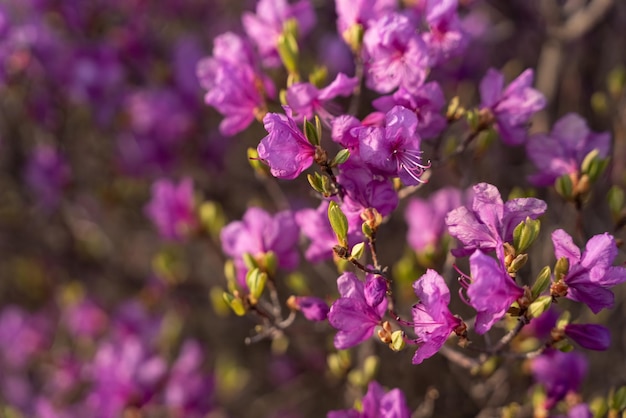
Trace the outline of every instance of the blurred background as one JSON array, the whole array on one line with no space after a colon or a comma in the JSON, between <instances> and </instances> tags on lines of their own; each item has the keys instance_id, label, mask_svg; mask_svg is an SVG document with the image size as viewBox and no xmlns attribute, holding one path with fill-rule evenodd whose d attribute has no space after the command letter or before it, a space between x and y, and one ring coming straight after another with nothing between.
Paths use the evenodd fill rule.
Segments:
<instances>
[{"instance_id":1,"label":"blurred background","mask_svg":"<svg viewBox=\"0 0 626 418\"><path fill-rule=\"evenodd\" d=\"M281 338L245 345L256 324L255 318L234 316L220 298L226 282L218 230L229 222L239 220L249 206L259 206L273 214L287 203L293 210L318 206L303 176L291 183L257 175L250 165L245 152L267 134L257 121L240 134L226 138L217 129L222 116L203 103L203 91L196 78L196 63L211 54L214 36L229 30L243 35L241 14L255 9L255 1L211 0L0 0L0 415L10 417L314 417L323 417L328 410L346 408L364 393L364 380L374 377L385 386L402 388L417 416L457 417L500 416L502 406L527 401L531 379L526 367L517 359L492 365L472 374L438 356L419 366L410 366L411 349L397 354L373 340L348 353L338 354L332 345L333 329L326 323L311 323L300 316ZM502 69L509 81L526 68L535 68L535 85L547 98L549 106L532 121L531 132L548 132L556 119L569 112L579 112L594 131L611 131L615 145L611 164L581 212L587 237L607 231L624 240L623 225L609 212L605 197L610 185L626 185L626 2L606 0L460 0L460 16L472 40L467 54L430 75L442 85L447 101L458 95L466 108L478 105L477 85L489 67ZM445 185L466 188L481 180L497 184L504 197L516 187L529 188L526 176L533 171L521 148L510 148L488 138L450 163L433 168L430 183L414 193L423 199ZM615 308L596 317L586 310L574 311L582 321L607 323L614 333L609 352L589 354L591 369L582 389L585 399L608 393L611 387L626 383L625 289L617 288ZM444 260L420 260L406 243L405 198L381 231L379 246L383 263L394 267L398 298L405 314L415 299L410 284L430 265L442 268ZM354 72L351 54L338 35L333 1L312 0L318 24L301 43L302 62L327 65L330 80L338 72ZM185 179L192 180L195 208L188 230L166 237L152 221L146 208L156 192L153 183L164 180L176 186ZM525 271L529 278L554 259L549 233L558 227L573 228L580 215L551 189L536 192L551 208L543 219L541 238ZM278 291L282 301L292 294L310 294L332 301L336 296L336 268L332 262L311 265L301 261L298 275L281 273ZM440 139L444 144L462 137L465 126L454 126ZM267 73L281 89L287 76L278 69ZM373 94L365 92L358 117L366 116ZM453 312L472 315L453 295ZM421 2L405 1L408 9ZM453 283L454 271L445 276Z\"/></svg>"}]
</instances>

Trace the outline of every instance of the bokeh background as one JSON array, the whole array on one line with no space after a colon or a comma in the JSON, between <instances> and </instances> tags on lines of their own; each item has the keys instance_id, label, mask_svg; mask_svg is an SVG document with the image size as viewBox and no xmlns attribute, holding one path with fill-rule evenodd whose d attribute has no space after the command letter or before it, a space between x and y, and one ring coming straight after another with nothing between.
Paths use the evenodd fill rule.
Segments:
<instances>
[{"instance_id":1,"label":"bokeh background","mask_svg":"<svg viewBox=\"0 0 626 418\"><path fill-rule=\"evenodd\" d=\"M225 137L217 131L221 116L203 103L203 92L194 76L197 61L211 54L213 37L227 30L242 33L241 13L254 10L255 1L213 0L1 0L0 5L0 415L11 417L89 416L95 409L126 417L204 416L217 417L323 417L329 409L347 408L363 393L358 374L369 355L380 358L375 378L387 387L401 387L417 417L501 416L500 406L528 401L531 378L522 361L509 360L472 374L437 356L420 366L411 366L411 350L395 353L373 340L352 351L350 361L341 362L332 345L333 329L326 323L310 323L300 316L281 339L245 345L244 340L254 334L255 318L234 316L221 302L225 260L218 237L220 225L239 219L252 204L273 211L317 206L304 177L288 182L255 175L245 153L267 134L259 122L234 137ZM466 108L478 105L477 84L489 67L502 69L510 80L526 68L535 68L536 87L545 94L549 106L532 120L531 132L545 132L567 111L582 114L594 131L611 131L614 141L613 161L583 208L584 232L588 237L609 230L621 243L625 232L608 211L605 194L611 185L626 185L626 2L615 0L461 0L461 17L473 38L468 53L431 76L442 84L448 100L458 95ZM445 185L465 188L481 180L497 184L504 197L515 187L529 188L526 177L532 170L522 148L511 148L487 139L449 163L433 168L430 182L414 194L424 198ZM197 202L206 210L198 228L183 240L164 240L145 213L153 182L164 178L176 182L192 178ZM590 354L591 368L582 390L585 400L626 382L626 307L623 287L616 289L616 307L595 317L585 310L575 311L578 319L608 324L614 334L610 351ZM330 74L354 71L350 52L337 35L333 1L313 0L318 25L300 45L305 64L325 64ZM405 313L415 300L409 284L424 270L406 244L405 199L381 231L379 247L385 264L396 267L398 294ZM552 190L539 190L537 196L547 201L550 208L525 273L532 278L553 256L549 233L558 227L573 229L580 215ZM301 261L299 277L284 275L278 289L281 299L301 291L332 300L336 295L336 269L332 262L313 266ZM440 141L457 141L467 127L455 125ZM366 116L373 93L364 94L358 117ZM269 73L278 86L284 85L286 75L277 69ZM471 314L453 295L455 312ZM446 278L454 282L456 273L447 270ZM530 416L531 410L522 408L520 416ZM626 258L620 248L619 263Z\"/></svg>"}]
</instances>

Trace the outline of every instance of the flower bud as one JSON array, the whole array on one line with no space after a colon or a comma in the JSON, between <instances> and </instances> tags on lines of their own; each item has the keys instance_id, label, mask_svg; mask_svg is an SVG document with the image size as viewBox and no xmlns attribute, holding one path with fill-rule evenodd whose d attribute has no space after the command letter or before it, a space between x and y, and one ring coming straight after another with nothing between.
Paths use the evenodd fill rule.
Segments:
<instances>
[{"instance_id":1,"label":"flower bud","mask_svg":"<svg viewBox=\"0 0 626 418\"><path fill-rule=\"evenodd\" d=\"M533 286L531 290L532 299L534 300L550 286L551 271L549 266L545 266L538 275Z\"/></svg>"},{"instance_id":2,"label":"flower bud","mask_svg":"<svg viewBox=\"0 0 626 418\"><path fill-rule=\"evenodd\" d=\"M226 303L233 311L237 316L241 316L245 315L246 311L245 307L242 300L238 297L236 297L231 294L227 292L223 292L223 298Z\"/></svg>"},{"instance_id":3,"label":"flower bud","mask_svg":"<svg viewBox=\"0 0 626 418\"><path fill-rule=\"evenodd\" d=\"M397 330L392 333L391 339L391 343L389 344L390 348L394 351L399 351L403 350L406 346L406 343L404 339L403 331Z\"/></svg>"},{"instance_id":4,"label":"flower bud","mask_svg":"<svg viewBox=\"0 0 626 418\"><path fill-rule=\"evenodd\" d=\"M565 174L560 177L556 179L554 186L558 194L567 200L574 200L574 183L571 174ZM574 176L577 177L577 175Z\"/></svg>"},{"instance_id":5,"label":"flower bud","mask_svg":"<svg viewBox=\"0 0 626 418\"><path fill-rule=\"evenodd\" d=\"M556 262L554 270L555 276L555 282L559 282L562 281L569 271L569 261L566 257L562 257Z\"/></svg>"},{"instance_id":6,"label":"flower bud","mask_svg":"<svg viewBox=\"0 0 626 418\"><path fill-rule=\"evenodd\" d=\"M552 296L541 296L536 299L528 308L528 313L531 318L537 318L550 308L552 301Z\"/></svg>"},{"instance_id":7,"label":"flower bud","mask_svg":"<svg viewBox=\"0 0 626 418\"><path fill-rule=\"evenodd\" d=\"M538 220L534 220L527 216L526 220L521 222L515 229L513 234L514 238L514 246L517 254L520 254L526 251L539 235L540 227L541 222Z\"/></svg>"}]
</instances>

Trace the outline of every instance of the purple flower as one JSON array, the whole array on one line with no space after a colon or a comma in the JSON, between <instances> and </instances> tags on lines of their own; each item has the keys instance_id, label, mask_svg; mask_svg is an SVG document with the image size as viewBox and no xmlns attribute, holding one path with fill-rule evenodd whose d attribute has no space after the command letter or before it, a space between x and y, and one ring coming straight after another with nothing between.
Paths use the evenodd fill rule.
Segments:
<instances>
[{"instance_id":1,"label":"purple flower","mask_svg":"<svg viewBox=\"0 0 626 418\"><path fill-rule=\"evenodd\" d=\"M613 236L607 233L593 236L586 244L585 250L581 256L579 248L574 244L572 238L564 231L560 229L552 232L552 239L555 249L555 255L557 259L564 257L569 260L569 270L563 280L568 287L566 297L572 300L584 303L596 314L603 309L612 307L614 302L614 296L609 288L626 281L626 268L612 265L617 253L617 248Z\"/></svg>"},{"instance_id":2,"label":"purple flower","mask_svg":"<svg viewBox=\"0 0 626 418\"><path fill-rule=\"evenodd\" d=\"M244 285L246 269L243 256L246 252L257 259L271 251L275 252L280 267L289 270L294 269L297 265L299 260L297 245L299 233L292 211L283 211L272 216L260 208L252 207L245 212L242 220L229 223L222 230L220 235L223 251L229 256L234 258L240 284Z\"/></svg>"},{"instance_id":3,"label":"purple flower","mask_svg":"<svg viewBox=\"0 0 626 418\"><path fill-rule=\"evenodd\" d=\"M331 411L327 414L327 418L409 418L411 414L404 395L400 389L393 389L386 393L382 387L377 382L373 381L368 384L368 390L362 401L363 408L361 412L354 409L337 411Z\"/></svg>"},{"instance_id":4,"label":"purple flower","mask_svg":"<svg viewBox=\"0 0 626 418\"><path fill-rule=\"evenodd\" d=\"M498 321L506 314L512 303L524 295L523 289L516 285L514 281L506 271L501 263L478 250L470 256L471 283L461 283L466 287L470 305L477 311L475 329L478 334L484 334Z\"/></svg>"},{"instance_id":5,"label":"purple flower","mask_svg":"<svg viewBox=\"0 0 626 418\"><path fill-rule=\"evenodd\" d=\"M329 308L326 302L320 298L308 296L302 296L298 297L294 297L290 300L294 308L302 312L306 319L313 321L322 321L326 319L329 312Z\"/></svg>"},{"instance_id":6,"label":"purple flower","mask_svg":"<svg viewBox=\"0 0 626 418\"><path fill-rule=\"evenodd\" d=\"M358 163L351 157L347 162L339 166L340 171L337 177L338 182L343 187L346 194L341 207L349 222L350 230L356 232L361 230L362 221L360 216L363 211L368 208L374 208L384 217L390 214L396 207L398 203L398 196L390 180L382 177L373 175L367 166Z\"/></svg>"},{"instance_id":7,"label":"purple flower","mask_svg":"<svg viewBox=\"0 0 626 418\"><path fill-rule=\"evenodd\" d=\"M375 127L363 128L359 130L359 148L360 156L364 162L379 173L390 176L399 176L404 185L417 185L423 181L419 178L429 166L421 163L420 137L416 135L417 121L415 113L401 106L395 106L385 115L385 127Z\"/></svg>"},{"instance_id":8,"label":"purple flower","mask_svg":"<svg viewBox=\"0 0 626 418\"><path fill-rule=\"evenodd\" d=\"M457 14L458 0L444 0L442 1L430 1L427 3L426 16L426 21L429 25L430 31L423 34L422 37L427 46L434 65L441 65L451 58L463 53L468 44L468 36L463 30Z\"/></svg>"},{"instance_id":9,"label":"purple flower","mask_svg":"<svg viewBox=\"0 0 626 418\"><path fill-rule=\"evenodd\" d=\"M287 88L286 99L288 104L298 119L303 117L311 120L315 114L319 115L321 119L329 124L333 118L332 114L324 107L324 104L338 96L350 96L359 82L355 76L351 78L340 72L332 83L323 89L319 89L312 84L304 82L296 83Z\"/></svg>"},{"instance_id":10,"label":"purple flower","mask_svg":"<svg viewBox=\"0 0 626 418\"><path fill-rule=\"evenodd\" d=\"M345 32L354 25L361 24L367 30L370 21L384 15L397 9L397 0L336 0L335 2L337 17L337 26L339 34L346 38Z\"/></svg>"},{"instance_id":11,"label":"purple flower","mask_svg":"<svg viewBox=\"0 0 626 418\"><path fill-rule=\"evenodd\" d=\"M178 185L166 179L156 181L152 186L152 196L151 200L145 208L146 215L150 218L157 228L161 236L167 239L176 240L181 240L189 235L189 233L197 226L197 218L195 212L195 205L194 198L193 183L190 178L185 178Z\"/></svg>"},{"instance_id":12,"label":"purple flower","mask_svg":"<svg viewBox=\"0 0 626 418\"><path fill-rule=\"evenodd\" d=\"M585 357L581 354L577 352L562 352L550 349L545 351L539 356L532 360L531 369L535 380L545 388L547 397L545 405L546 409L551 409L570 392L577 392L587 371L587 362Z\"/></svg>"},{"instance_id":13,"label":"purple flower","mask_svg":"<svg viewBox=\"0 0 626 418\"><path fill-rule=\"evenodd\" d=\"M528 179L537 186L548 186L553 185L556 179L563 175L578 172L586 155L595 149L599 151L599 158L606 158L609 154L611 143L611 136L609 132L595 133L590 130L585 120L575 113L569 113L558 120L554 125L550 134L537 134L530 137L527 143L527 154L537 168L539 173L531 175Z\"/></svg>"},{"instance_id":14,"label":"purple flower","mask_svg":"<svg viewBox=\"0 0 626 418\"><path fill-rule=\"evenodd\" d=\"M268 113L263 119L265 128L269 134L263 138L257 148L259 158L264 162L270 166L270 171L275 177L283 179L295 179L299 174L313 163L316 150L314 146L307 140L302 132L298 128L289 111L287 115L272 113Z\"/></svg>"},{"instance_id":15,"label":"purple flower","mask_svg":"<svg viewBox=\"0 0 626 418\"><path fill-rule=\"evenodd\" d=\"M412 285L420 302L413 306L412 310L415 333L421 343L412 360L413 364L421 364L423 360L432 357L445 343L450 334L461 324L461 320L453 315L448 308L450 301L450 294L443 278L433 270L428 269L426 273Z\"/></svg>"},{"instance_id":16,"label":"purple flower","mask_svg":"<svg viewBox=\"0 0 626 418\"><path fill-rule=\"evenodd\" d=\"M387 300L384 296L387 288L381 286L382 277L373 275L367 275L365 286L352 272L345 272L337 280L338 289L341 297L332 304L328 316L328 320L333 327L339 330L334 339L334 344L337 349L346 349L357 345L371 337L376 326L380 324L387 307Z\"/></svg>"},{"instance_id":17,"label":"purple flower","mask_svg":"<svg viewBox=\"0 0 626 418\"><path fill-rule=\"evenodd\" d=\"M417 32L415 26L408 17L397 13L388 13L375 21L365 33L363 41L363 49L366 72L366 83L368 87L380 93L388 93L398 87L403 87L410 91L420 86L425 80L430 60L426 46Z\"/></svg>"},{"instance_id":18,"label":"purple flower","mask_svg":"<svg viewBox=\"0 0 626 418\"><path fill-rule=\"evenodd\" d=\"M274 92L274 87L269 79L258 74L254 67L244 41L238 36L229 32L217 37L214 42L213 56L202 60L198 63L196 71L200 84L207 92L205 96L205 103L213 107L225 117L219 128L222 135L231 136L245 129L256 117L264 112L265 106L264 95L273 96Z\"/></svg>"},{"instance_id":19,"label":"purple flower","mask_svg":"<svg viewBox=\"0 0 626 418\"><path fill-rule=\"evenodd\" d=\"M569 324L563 329L566 336L577 343L581 346L588 349L600 351L604 351L608 349L610 345L610 331L605 327L601 325L591 324Z\"/></svg>"},{"instance_id":20,"label":"purple flower","mask_svg":"<svg viewBox=\"0 0 626 418\"><path fill-rule=\"evenodd\" d=\"M243 26L247 34L255 43L262 58L265 65L271 67L276 67L281 63L276 49L279 36L282 34L284 25L286 21L292 18L296 20L298 24L298 33L305 36L315 25L315 14L310 2L307 0L301 0L294 4L290 4L285 0L259 0L256 9L256 14L249 12L244 12L242 19Z\"/></svg>"},{"instance_id":21,"label":"purple flower","mask_svg":"<svg viewBox=\"0 0 626 418\"><path fill-rule=\"evenodd\" d=\"M503 203L499 192L495 186L485 183L479 183L473 187L474 195L471 205L471 209L467 207L462 207L452 210L446 217L446 222L450 234L459 240L462 246L452 251L454 255L458 257L469 255L477 249L484 251L500 251L503 243L512 241L514 228L527 217L535 220L544 213L547 208L546 203L541 200L533 198L518 198Z\"/></svg>"},{"instance_id":22,"label":"purple flower","mask_svg":"<svg viewBox=\"0 0 626 418\"><path fill-rule=\"evenodd\" d=\"M62 189L68 185L70 178L70 168L61 153L53 147L48 145L38 145L33 150L29 158L25 171L25 181L34 194L36 199L44 209L51 210L57 207L61 198Z\"/></svg>"},{"instance_id":23,"label":"purple flower","mask_svg":"<svg viewBox=\"0 0 626 418\"><path fill-rule=\"evenodd\" d=\"M146 342L137 337L128 337L118 341L109 341L101 344L86 372L93 382L92 388L85 401L88 406L99 411L100 417L112 417L119 416L125 407L132 403L140 407L148 402L155 395L162 378L166 375L167 366L164 360L158 355L153 353Z\"/></svg>"},{"instance_id":24,"label":"purple flower","mask_svg":"<svg viewBox=\"0 0 626 418\"><path fill-rule=\"evenodd\" d=\"M445 103L445 99L441 88L437 82L429 82L413 89L411 92L403 88L396 91L393 95L380 97L372 101L372 105L378 110L382 112L386 112L397 105L403 106L415 112L418 121L417 128L417 134L423 138L436 138L445 128L447 124L446 118L441 113Z\"/></svg>"},{"instance_id":25,"label":"purple flower","mask_svg":"<svg viewBox=\"0 0 626 418\"><path fill-rule=\"evenodd\" d=\"M214 385L212 376L202 371L202 365L204 361L203 348L196 340L187 340L183 344L176 360L170 370L167 382L163 390L165 404L174 416L184 416L203 417L212 409L211 395Z\"/></svg>"},{"instance_id":26,"label":"purple flower","mask_svg":"<svg viewBox=\"0 0 626 418\"><path fill-rule=\"evenodd\" d=\"M414 198L410 199L405 211L405 219L408 225L407 241L411 247L417 252L430 251L435 251L439 246L440 241L446 231L445 217L448 212L461 204L461 190L449 187L438 190L427 199Z\"/></svg>"},{"instance_id":27,"label":"purple flower","mask_svg":"<svg viewBox=\"0 0 626 418\"><path fill-rule=\"evenodd\" d=\"M333 119L331 123L332 130L331 131L331 137L333 141L341 145L345 148L350 150L352 157L358 155L359 143L359 137L358 128L362 127L361 122L355 117L351 115L342 115Z\"/></svg>"},{"instance_id":28,"label":"purple flower","mask_svg":"<svg viewBox=\"0 0 626 418\"><path fill-rule=\"evenodd\" d=\"M546 101L543 95L537 90L531 87L533 80L533 71L529 68L521 74L504 89L504 76L498 71L490 68L480 84L481 108L490 110L495 118L498 131L504 143L508 145L520 145L526 140L528 123L532 115L545 107Z\"/></svg>"}]
</instances>

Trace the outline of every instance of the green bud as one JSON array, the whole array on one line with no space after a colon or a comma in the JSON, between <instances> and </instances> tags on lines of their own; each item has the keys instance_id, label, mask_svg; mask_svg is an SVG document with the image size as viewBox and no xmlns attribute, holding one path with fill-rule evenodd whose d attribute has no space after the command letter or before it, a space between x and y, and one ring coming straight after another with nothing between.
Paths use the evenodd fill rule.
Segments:
<instances>
[{"instance_id":1,"label":"green bud","mask_svg":"<svg viewBox=\"0 0 626 418\"><path fill-rule=\"evenodd\" d=\"M392 341L390 345L390 346L393 351L401 351L406 347L406 343L404 339L403 332L399 330L392 332Z\"/></svg>"},{"instance_id":2,"label":"green bud","mask_svg":"<svg viewBox=\"0 0 626 418\"><path fill-rule=\"evenodd\" d=\"M347 161L350 156L350 152L348 149L344 149L340 151L339 151L333 159L330 164L331 167L334 167Z\"/></svg>"},{"instance_id":3,"label":"green bud","mask_svg":"<svg viewBox=\"0 0 626 418\"><path fill-rule=\"evenodd\" d=\"M606 115L609 108L609 102L607 94L605 92L597 91L592 94L590 102L591 102L591 106L594 112L600 115Z\"/></svg>"},{"instance_id":4,"label":"green bud","mask_svg":"<svg viewBox=\"0 0 626 418\"><path fill-rule=\"evenodd\" d=\"M478 113L476 109L471 109L473 110L466 111L465 116L466 116L466 120L472 132L476 132L478 131L479 123L479 117Z\"/></svg>"},{"instance_id":5,"label":"green bud","mask_svg":"<svg viewBox=\"0 0 626 418\"><path fill-rule=\"evenodd\" d=\"M528 259L528 255L526 254L519 254L511 263L509 266L508 271L510 273L515 273L521 269L526 263Z\"/></svg>"},{"instance_id":6,"label":"green bud","mask_svg":"<svg viewBox=\"0 0 626 418\"><path fill-rule=\"evenodd\" d=\"M564 311L560 316L555 326L558 330L564 330L565 327L570 323L571 315L569 311Z\"/></svg>"},{"instance_id":7,"label":"green bud","mask_svg":"<svg viewBox=\"0 0 626 418\"><path fill-rule=\"evenodd\" d=\"M274 276L276 273L278 265L278 259L274 251L268 251L263 257L262 263L263 265L264 269L269 275Z\"/></svg>"},{"instance_id":8,"label":"green bud","mask_svg":"<svg viewBox=\"0 0 626 418\"><path fill-rule=\"evenodd\" d=\"M581 169L582 173L587 174L591 182L595 182L599 176L603 173L607 166L608 166L609 158L603 159L599 157L599 149L594 149L587 154L584 159L581 165Z\"/></svg>"},{"instance_id":9,"label":"green bud","mask_svg":"<svg viewBox=\"0 0 626 418\"><path fill-rule=\"evenodd\" d=\"M347 247L348 243L347 240L348 226L348 222L346 217L337 203L333 201L330 201L328 209L328 217L332 228L337 238L339 244L343 247Z\"/></svg>"},{"instance_id":10,"label":"green bud","mask_svg":"<svg viewBox=\"0 0 626 418\"><path fill-rule=\"evenodd\" d=\"M256 260L251 254L246 252L242 256L244 263L248 270L252 270L259 267L259 266Z\"/></svg>"},{"instance_id":11,"label":"green bud","mask_svg":"<svg viewBox=\"0 0 626 418\"><path fill-rule=\"evenodd\" d=\"M562 258L558 259L555 265L554 271L555 277L555 282L557 282L562 281L569 271L569 260L565 257L560 257Z\"/></svg>"},{"instance_id":12,"label":"green bud","mask_svg":"<svg viewBox=\"0 0 626 418\"><path fill-rule=\"evenodd\" d=\"M541 296L536 299L528 308L528 312L531 318L536 318L543 314L547 310L550 308L552 301L552 297L548 295L549 296Z\"/></svg>"},{"instance_id":13,"label":"green bud","mask_svg":"<svg viewBox=\"0 0 626 418\"><path fill-rule=\"evenodd\" d=\"M611 410L622 411L626 410L626 386L621 386L610 398L609 403Z\"/></svg>"},{"instance_id":14,"label":"green bud","mask_svg":"<svg viewBox=\"0 0 626 418\"><path fill-rule=\"evenodd\" d=\"M590 167L593 162L593 161L597 159L599 155L599 151L598 149L594 149L588 153L583 160L581 167L582 173L589 173Z\"/></svg>"},{"instance_id":15,"label":"green bud","mask_svg":"<svg viewBox=\"0 0 626 418\"><path fill-rule=\"evenodd\" d=\"M357 369L354 369L349 372L347 376L347 380L351 383L350 384L356 387L362 387L366 386L368 382L366 380L364 375L362 371Z\"/></svg>"},{"instance_id":16,"label":"green bud","mask_svg":"<svg viewBox=\"0 0 626 418\"><path fill-rule=\"evenodd\" d=\"M365 248L365 243L363 242L357 243L359 244L354 245L351 251L351 258L354 259L359 259L363 255Z\"/></svg>"},{"instance_id":17,"label":"green bud","mask_svg":"<svg viewBox=\"0 0 626 418\"><path fill-rule=\"evenodd\" d=\"M609 190L607 194L607 199L609 208L612 216L615 221L619 220L624 206L625 196L624 190L618 186L614 185Z\"/></svg>"},{"instance_id":18,"label":"green bud","mask_svg":"<svg viewBox=\"0 0 626 418\"><path fill-rule=\"evenodd\" d=\"M372 237L373 232L371 228L367 222L364 222L362 225L362 231L365 236L369 238Z\"/></svg>"},{"instance_id":19,"label":"green bud","mask_svg":"<svg viewBox=\"0 0 626 418\"><path fill-rule=\"evenodd\" d=\"M248 287L250 294L251 302L256 303L261 296L264 290L268 278L267 273L261 271L257 268L249 271L246 275L246 283Z\"/></svg>"},{"instance_id":20,"label":"green bud","mask_svg":"<svg viewBox=\"0 0 626 418\"><path fill-rule=\"evenodd\" d=\"M292 291L297 294L310 294L311 292L307 284L306 276L299 272L295 272L288 275L286 279L286 283L288 288Z\"/></svg>"},{"instance_id":21,"label":"green bud","mask_svg":"<svg viewBox=\"0 0 626 418\"><path fill-rule=\"evenodd\" d=\"M314 125L305 118L303 123L304 129L304 134L307 140L314 146L318 146L320 143L320 139L318 135L317 131Z\"/></svg>"},{"instance_id":22,"label":"green bud","mask_svg":"<svg viewBox=\"0 0 626 418\"><path fill-rule=\"evenodd\" d=\"M523 221L515 228L514 233L514 247L517 254L524 253L536 239L539 235L541 223L539 220L533 220L528 216L525 221Z\"/></svg>"},{"instance_id":23,"label":"green bud","mask_svg":"<svg viewBox=\"0 0 626 418\"><path fill-rule=\"evenodd\" d=\"M448 120L453 121L458 119L464 115L465 109L460 106L460 100L458 96L456 96L451 99L446 112L446 116Z\"/></svg>"},{"instance_id":24,"label":"green bud","mask_svg":"<svg viewBox=\"0 0 626 418\"><path fill-rule=\"evenodd\" d=\"M200 221L204 229L215 239L219 236L220 231L226 222L223 210L219 203L211 201L206 201L201 204L199 208L199 215Z\"/></svg>"},{"instance_id":25,"label":"green bud","mask_svg":"<svg viewBox=\"0 0 626 418\"><path fill-rule=\"evenodd\" d=\"M223 298L226 303L233 311L237 316L241 316L245 315L246 311L243 302L240 298L234 296L227 292L223 292Z\"/></svg>"},{"instance_id":26,"label":"green bud","mask_svg":"<svg viewBox=\"0 0 626 418\"><path fill-rule=\"evenodd\" d=\"M621 96L623 90L626 83L626 68L622 65L612 69L607 78L607 88L609 92L612 96L616 98Z\"/></svg>"},{"instance_id":27,"label":"green bud","mask_svg":"<svg viewBox=\"0 0 626 418\"><path fill-rule=\"evenodd\" d=\"M284 66L289 73L294 75L298 74L298 62L299 50L296 36L288 31L284 31L284 33L279 36L277 43L277 49L282 62Z\"/></svg>"},{"instance_id":28,"label":"green bud","mask_svg":"<svg viewBox=\"0 0 626 418\"><path fill-rule=\"evenodd\" d=\"M364 376L368 382L374 379L378 370L379 364L379 359L376 355L371 355L364 359L363 366L362 368Z\"/></svg>"},{"instance_id":29,"label":"green bud","mask_svg":"<svg viewBox=\"0 0 626 418\"><path fill-rule=\"evenodd\" d=\"M315 123L315 127L317 134L318 138L322 139L322 127L321 120L318 115L315 115L314 121Z\"/></svg>"},{"instance_id":30,"label":"green bud","mask_svg":"<svg viewBox=\"0 0 626 418\"><path fill-rule=\"evenodd\" d=\"M316 66L313 70L309 75L309 82L318 88L321 88L325 86L328 73L328 69L324 66Z\"/></svg>"},{"instance_id":31,"label":"green bud","mask_svg":"<svg viewBox=\"0 0 626 418\"><path fill-rule=\"evenodd\" d=\"M226 279L228 285L227 287L229 291L233 293L238 290L236 275L236 269L234 263L230 258L224 263L224 275Z\"/></svg>"},{"instance_id":32,"label":"green bud","mask_svg":"<svg viewBox=\"0 0 626 418\"><path fill-rule=\"evenodd\" d=\"M222 288L215 286L210 289L209 293L209 297L213 310L218 316L223 317L227 315L229 311L229 306L226 302L223 296L224 292Z\"/></svg>"},{"instance_id":33,"label":"green bud","mask_svg":"<svg viewBox=\"0 0 626 418\"><path fill-rule=\"evenodd\" d=\"M318 173L317 172L313 175L311 174L307 174L307 179L312 188L319 193L324 193L324 191L322 183L322 176Z\"/></svg>"},{"instance_id":34,"label":"green bud","mask_svg":"<svg viewBox=\"0 0 626 418\"><path fill-rule=\"evenodd\" d=\"M359 56L360 52L363 40L364 30L363 26L360 24L355 24L351 26L351 27L344 31L342 35L345 41L350 47L353 52Z\"/></svg>"},{"instance_id":35,"label":"green bud","mask_svg":"<svg viewBox=\"0 0 626 418\"><path fill-rule=\"evenodd\" d=\"M549 288L550 284L551 274L551 270L549 266L545 266L539 273L531 290L532 300L536 300L539 295Z\"/></svg>"},{"instance_id":36,"label":"green bud","mask_svg":"<svg viewBox=\"0 0 626 418\"><path fill-rule=\"evenodd\" d=\"M333 191L333 187L331 181L329 177L325 175L322 175L321 178L322 187L323 191L323 195L327 197L328 196L332 195Z\"/></svg>"},{"instance_id":37,"label":"green bud","mask_svg":"<svg viewBox=\"0 0 626 418\"><path fill-rule=\"evenodd\" d=\"M556 179L554 186L558 194L565 198L565 199L569 200L573 199L573 184L570 175L566 174Z\"/></svg>"},{"instance_id":38,"label":"green bud","mask_svg":"<svg viewBox=\"0 0 626 418\"><path fill-rule=\"evenodd\" d=\"M607 416L609 410L607 400L601 397L596 397L589 403L589 407L593 415L593 418L602 418Z\"/></svg>"}]
</instances>

